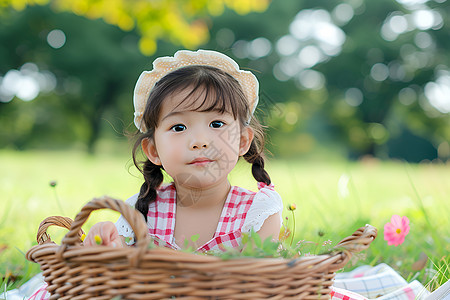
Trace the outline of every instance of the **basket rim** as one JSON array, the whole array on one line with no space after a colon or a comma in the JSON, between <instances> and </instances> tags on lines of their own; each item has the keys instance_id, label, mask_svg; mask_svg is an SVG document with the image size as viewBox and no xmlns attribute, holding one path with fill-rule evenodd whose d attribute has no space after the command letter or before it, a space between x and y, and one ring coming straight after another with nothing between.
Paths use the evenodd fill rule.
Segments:
<instances>
[{"instance_id":1,"label":"basket rim","mask_svg":"<svg viewBox=\"0 0 450 300\"><path fill-rule=\"evenodd\" d=\"M206 255L201 253L185 252L163 247L149 248L142 254L136 247L118 248L107 246L98 246L87 247L80 245L58 245L54 243L47 243L33 246L26 254L28 260L35 262L40 263L53 256L58 256L58 253L62 253L59 260L69 264L109 264L114 263L134 267L138 267L144 265L149 262L169 262L181 265L185 268L192 269L202 269L204 264L221 264L228 265L232 268L240 265L255 266L267 268L277 267L277 270L296 268L305 268L309 271L327 270L331 272L334 272L342 268L350 259L353 251L343 248L330 253L307 256L303 256L295 258L271 257L252 257L242 256L226 258L212 255ZM361 228L370 231L375 228L369 225ZM362 232L360 228L355 232ZM362 249L358 249L354 252L358 252ZM252 273L251 269L247 273Z\"/></svg>"},{"instance_id":2,"label":"basket rim","mask_svg":"<svg viewBox=\"0 0 450 300\"><path fill-rule=\"evenodd\" d=\"M152 242L148 234L147 226L142 216L139 212L122 201L105 196L100 198L95 198L86 204L77 215L71 225L69 231L64 237L60 246L48 241L43 242L38 238L40 245L33 246L26 254L28 260L37 262L54 253L58 260L67 262L88 263L104 261L111 264L113 260L127 262L133 267L136 267L145 260L166 261L181 263L214 263L228 261L233 263L242 262L268 266L285 263L291 267L317 263L323 265L326 260L336 270L343 267L355 252L359 252L368 248L370 244L377 236L376 228L368 224L357 229L352 235L345 238L336 245L331 253L293 258L271 257L266 258L246 257L234 257L226 258L208 255L202 255L161 247L148 249ZM107 246L99 246L85 247L81 245L80 234L81 227L86 221L92 211L107 208L117 211L122 214L136 232L137 242L135 247L118 248ZM68 227L66 223L71 221L64 217L64 227ZM37 234L42 234L41 226L44 226L42 221ZM45 226L53 225L46 222Z\"/></svg>"}]
</instances>

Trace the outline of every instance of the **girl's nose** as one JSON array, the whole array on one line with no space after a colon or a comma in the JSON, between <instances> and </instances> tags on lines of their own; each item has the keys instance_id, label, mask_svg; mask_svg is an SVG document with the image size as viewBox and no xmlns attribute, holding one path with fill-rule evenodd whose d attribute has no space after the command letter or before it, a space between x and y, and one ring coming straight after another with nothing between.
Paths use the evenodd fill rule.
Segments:
<instances>
[{"instance_id":1,"label":"girl's nose","mask_svg":"<svg viewBox=\"0 0 450 300\"><path fill-rule=\"evenodd\" d=\"M200 126L196 127L192 126L190 132L190 140L189 145L191 150L199 150L206 149L209 147L210 143L210 137L207 132L205 132L204 128Z\"/></svg>"},{"instance_id":2,"label":"girl's nose","mask_svg":"<svg viewBox=\"0 0 450 300\"><path fill-rule=\"evenodd\" d=\"M193 134L191 137L190 145L190 149L192 150L196 150L207 149L209 144L207 137L204 133L200 132L195 132L197 133L192 132Z\"/></svg>"},{"instance_id":3,"label":"girl's nose","mask_svg":"<svg viewBox=\"0 0 450 300\"><path fill-rule=\"evenodd\" d=\"M208 148L208 143L204 141L196 140L191 143L190 148L192 150L197 150L204 149Z\"/></svg>"}]
</instances>

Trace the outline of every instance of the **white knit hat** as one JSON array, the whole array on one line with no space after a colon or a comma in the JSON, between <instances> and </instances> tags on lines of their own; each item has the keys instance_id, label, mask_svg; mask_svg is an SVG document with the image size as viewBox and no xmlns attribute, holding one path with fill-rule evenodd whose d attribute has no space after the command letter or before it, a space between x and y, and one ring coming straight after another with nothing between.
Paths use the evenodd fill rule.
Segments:
<instances>
[{"instance_id":1,"label":"white knit hat","mask_svg":"<svg viewBox=\"0 0 450 300\"><path fill-rule=\"evenodd\" d=\"M186 50L181 50L175 53L174 57L161 57L156 59L153 63L153 71L144 71L140 76L136 84L134 92L134 109L135 107L134 120L135 125L143 134L147 130L142 122L142 118L148 98L152 89L159 80L166 75L171 72L182 67L193 65L203 65L212 66L220 69L232 76L239 82L248 101L251 113L253 114L258 102L259 83L255 75L248 71L239 70L238 64L231 58L219 52L207 50L190 51Z\"/></svg>"}]
</instances>

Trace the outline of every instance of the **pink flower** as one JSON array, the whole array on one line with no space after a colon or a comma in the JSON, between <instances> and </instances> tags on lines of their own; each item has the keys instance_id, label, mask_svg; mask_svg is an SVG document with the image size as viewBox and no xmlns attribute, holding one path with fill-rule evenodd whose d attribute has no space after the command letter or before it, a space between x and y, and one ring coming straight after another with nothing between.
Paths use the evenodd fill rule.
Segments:
<instances>
[{"instance_id":1,"label":"pink flower","mask_svg":"<svg viewBox=\"0 0 450 300\"><path fill-rule=\"evenodd\" d=\"M405 216L401 217L397 215L393 215L390 222L386 223L384 227L384 238L388 243L388 245L393 245L397 246L403 243L406 235L409 233L409 219Z\"/></svg>"}]
</instances>

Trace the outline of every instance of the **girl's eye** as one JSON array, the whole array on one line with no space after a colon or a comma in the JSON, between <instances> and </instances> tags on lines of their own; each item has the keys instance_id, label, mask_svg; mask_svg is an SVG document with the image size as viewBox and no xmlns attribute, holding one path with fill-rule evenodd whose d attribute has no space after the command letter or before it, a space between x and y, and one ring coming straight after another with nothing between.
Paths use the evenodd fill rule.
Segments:
<instances>
[{"instance_id":1,"label":"girl's eye","mask_svg":"<svg viewBox=\"0 0 450 300\"><path fill-rule=\"evenodd\" d=\"M176 132L181 132L185 130L186 130L186 126L181 124L178 124L171 127L172 132L173 131Z\"/></svg>"},{"instance_id":2,"label":"girl's eye","mask_svg":"<svg viewBox=\"0 0 450 300\"><path fill-rule=\"evenodd\" d=\"M213 128L219 128L225 125L226 124L222 121L213 121L210 123L210 127Z\"/></svg>"}]
</instances>

